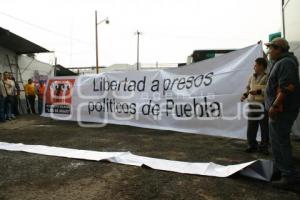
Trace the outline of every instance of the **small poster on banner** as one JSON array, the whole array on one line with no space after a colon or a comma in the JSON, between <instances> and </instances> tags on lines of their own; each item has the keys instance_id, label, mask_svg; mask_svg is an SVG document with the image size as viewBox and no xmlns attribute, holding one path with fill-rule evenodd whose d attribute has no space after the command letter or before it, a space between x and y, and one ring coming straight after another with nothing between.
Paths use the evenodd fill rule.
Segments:
<instances>
[{"instance_id":1,"label":"small poster on banner","mask_svg":"<svg viewBox=\"0 0 300 200\"><path fill-rule=\"evenodd\" d=\"M71 114L72 94L75 79L65 79L61 80L49 80L46 95L45 113L66 114Z\"/></svg>"}]
</instances>

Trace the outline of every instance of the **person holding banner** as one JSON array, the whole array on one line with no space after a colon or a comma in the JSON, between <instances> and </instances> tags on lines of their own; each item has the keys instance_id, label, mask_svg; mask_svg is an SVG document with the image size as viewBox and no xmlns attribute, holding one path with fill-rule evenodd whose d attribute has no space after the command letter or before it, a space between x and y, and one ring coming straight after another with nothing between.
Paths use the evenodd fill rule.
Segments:
<instances>
[{"instance_id":1,"label":"person holding banner","mask_svg":"<svg viewBox=\"0 0 300 200\"><path fill-rule=\"evenodd\" d=\"M299 69L299 64L297 59L293 54L289 52L289 42L282 38L277 38L264 45L268 46L270 59L273 61L266 89L265 105L269 113L269 122L271 143L272 151L275 167L281 175L281 180L273 182L273 186L279 188L288 189L295 184L299 182L293 161L292 154L292 148L290 138L291 128L298 115L300 106L300 92Z\"/></svg>"},{"instance_id":2,"label":"person holding banner","mask_svg":"<svg viewBox=\"0 0 300 200\"><path fill-rule=\"evenodd\" d=\"M27 111L30 115L30 113L35 114L36 114L35 109L35 103L36 93L36 89L32 79L28 79L28 82L24 87L26 98L28 99L29 103L28 111Z\"/></svg>"},{"instance_id":3,"label":"person holding banner","mask_svg":"<svg viewBox=\"0 0 300 200\"><path fill-rule=\"evenodd\" d=\"M6 95L4 103L5 111L5 116L6 120L10 120L14 119L13 112L12 114L12 109L13 103L12 105L13 99L13 94L15 87L15 85L13 81L9 79L9 74L8 72L4 72L4 76L2 81L3 83Z\"/></svg>"},{"instance_id":4,"label":"person holding banner","mask_svg":"<svg viewBox=\"0 0 300 200\"><path fill-rule=\"evenodd\" d=\"M5 122L5 112L4 105L6 96L6 92L4 86L4 84L2 78L2 73L0 73L0 122Z\"/></svg>"},{"instance_id":5,"label":"person holding banner","mask_svg":"<svg viewBox=\"0 0 300 200\"><path fill-rule=\"evenodd\" d=\"M14 82L15 86L15 87L12 98L12 112L13 116L16 116L20 114L19 112L19 108L20 92L20 87L18 83L16 82L15 78L12 73L9 73L10 79L11 80Z\"/></svg>"},{"instance_id":6,"label":"person holding banner","mask_svg":"<svg viewBox=\"0 0 300 200\"><path fill-rule=\"evenodd\" d=\"M43 81L41 79L39 82L38 91L37 89L38 97L38 113L41 115L43 111L43 102L45 90L45 85Z\"/></svg>"},{"instance_id":7,"label":"person holding banner","mask_svg":"<svg viewBox=\"0 0 300 200\"><path fill-rule=\"evenodd\" d=\"M257 58L255 61L254 74L250 76L247 87L246 86L246 91L241 98L242 103L246 98L249 103L248 121L247 134L247 139L249 147L244 152L251 153L259 151L264 154L269 154L268 150L269 142L268 118L268 115L264 108L264 93L267 81L267 75L265 72L268 64L265 58ZM261 142L259 146L256 139L258 130L259 126L261 130Z\"/></svg>"}]
</instances>

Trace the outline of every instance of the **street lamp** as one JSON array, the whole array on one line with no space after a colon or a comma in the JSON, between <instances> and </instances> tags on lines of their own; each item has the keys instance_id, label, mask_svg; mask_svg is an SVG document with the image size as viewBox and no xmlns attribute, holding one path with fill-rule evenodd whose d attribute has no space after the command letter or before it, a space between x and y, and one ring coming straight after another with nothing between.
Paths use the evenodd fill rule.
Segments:
<instances>
[{"instance_id":1,"label":"street lamp","mask_svg":"<svg viewBox=\"0 0 300 200\"><path fill-rule=\"evenodd\" d=\"M139 46L139 41L140 35L143 33L137 30L137 32L135 32L135 35L137 35L137 69L138 71L140 67L139 64L139 48L140 44Z\"/></svg>"},{"instance_id":2,"label":"street lamp","mask_svg":"<svg viewBox=\"0 0 300 200\"><path fill-rule=\"evenodd\" d=\"M103 20L99 22L98 23L97 15L97 11L95 11L95 35L96 51L96 72L98 75L99 71L99 66L98 62L99 64L98 51L98 25L104 22L107 24L109 24L109 20L110 19L106 18Z\"/></svg>"}]
</instances>

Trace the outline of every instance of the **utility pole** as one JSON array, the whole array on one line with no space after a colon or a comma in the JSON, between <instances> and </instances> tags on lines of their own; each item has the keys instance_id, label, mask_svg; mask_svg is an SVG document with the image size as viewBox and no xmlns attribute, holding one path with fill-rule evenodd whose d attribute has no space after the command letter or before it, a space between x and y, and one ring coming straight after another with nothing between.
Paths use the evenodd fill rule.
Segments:
<instances>
[{"instance_id":1,"label":"utility pole","mask_svg":"<svg viewBox=\"0 0 300 200\"><path fill-rule=\"evenodd\" d=\"M96 72L98 75L99 71L98 56L98 33L97 18L97 11L95 11L95 36L96 50Z\"/></svg>"},{"instance_id":2,"label":"utility pole","mask_svg":"<svg viewBox=\"0 0 300 200\"><path fill-rule=\"evenodd\" d=\"M55 55L54 68L54 76L56 76L57 70L57 57Z\"/></svg>"},{"instance_id":3,"label":"utility pole","mask_svg":"<svg viewBox=\"0 0 300 200\"><path fill-rule=\"evenodd\" d=\"M282 11L282 29L283 35L282 33L284 39L286 35L285 32L285 8L286 4L285 4L284 0L282 0L281 4L282 6L281 5Z\"/></svg>"},{"instance_id":4,"label":"utility pole","mask_svg":"<svg viewBox=\"0 0 300 200\"><path fill-rule=\"evenodd\" d=\"M142 33L141 32L137 30L138 31L134 33L137 35L137 70L141 69L140 68L139 63L139 40L140 36Z\"/></svg>"},{"instance_id":5,"label":"utility pole","mask_svg":"<svg viewBox=\"0 0 300 200\"><path fill-rule=\"evenodd\" d=\"M97 15L97 11L95 11L95 35L96 51L96 72L98 75L99 71L99 65L98 50L98 25L104 22L107 24L109 24L109 22L108 18L106 18L103 20L99 22L98 23Z\"/></svg>"}]
</instances>

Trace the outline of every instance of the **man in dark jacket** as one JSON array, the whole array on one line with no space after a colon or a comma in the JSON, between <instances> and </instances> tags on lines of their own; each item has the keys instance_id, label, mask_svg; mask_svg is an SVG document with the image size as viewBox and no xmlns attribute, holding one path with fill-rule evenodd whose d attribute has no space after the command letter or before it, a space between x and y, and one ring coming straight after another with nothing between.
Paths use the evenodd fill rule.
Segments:
<instances>
[{"instance_id":1,"label":"man in dark jacket","mask_svg":"<svg viewBox=\"0 0 300 200\"><path fill-rule=\"evenodd\" d=\"M293 164L291 143L290 138L291 129L295 120L296 120L299 110L300 104L300 93L299 70L299 64L297 59L293 54L289 52L289 44L284 38L277 38L265 45L269 48L269 54L270 58L273 62L270 72L266 89L265 102L265 106L269 113L269 130L273 156L275 164L275 169L278 169L281 174L281 180L273 182L273 186L283 188L289 189L290 187L298 182L296 171Z\"/></svg>"}]
</instances>

